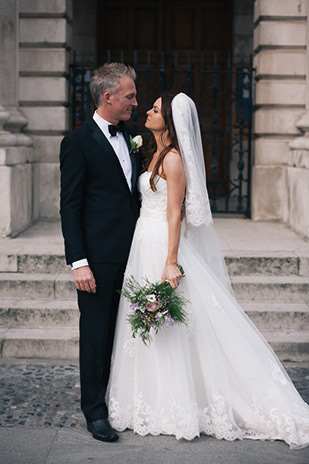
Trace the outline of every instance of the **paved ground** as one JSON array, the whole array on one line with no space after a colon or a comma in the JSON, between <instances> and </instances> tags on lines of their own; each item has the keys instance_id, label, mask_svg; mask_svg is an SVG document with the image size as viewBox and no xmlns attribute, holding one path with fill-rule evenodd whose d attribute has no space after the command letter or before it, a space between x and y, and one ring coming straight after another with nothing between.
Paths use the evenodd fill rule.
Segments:
<instances>
[{"instance_id":1,"label":"paved ground","mask_svg":"<svg viewBox=\"0 0 309 464\"><path fill-rule=\"evenodd\" d=\"M12 364L8 361L0 365L0 427L12 427L16 426L33 427L39 426L46 428L52 427L67 428L84 428L84 420L80 410L79 398L80 393L78 364L71 364L41 363L26 362L20 363L16 360L16 364ZM288 371L296 387L304 399L309 403L309 367L289 366Z\"/></svg>"},{"instance_id":2,"label":"paved ground","mask_svg":"<svg viewBox=\"0 0 309 464\"><path fill-rule=\"evenodd\" d=\"M90 462L112 464L121 463L150 464L154 463L227 464L304 464L309 462L309 449L291 451L283 442L256 442L247 440L229 443L204 436L191 442L178 441L171 437L164 436L143 438L128 431L121 434L119 442L111 444L96 442L86 430L83 418L79 408L79 373L77 364L60 364L56 362L14 361L6 360L0 367L0 462L4 464L67 464L72 463L77 464ZM309 402L309 366L290 365L287 369L298 390L305 400Z\"/></svg>"},{"instance_id":3,"label":"paved ground","mask_svg":"<svg viewBox=\"0 0 309 464\"><path fill-rule=\"evenodd\" d=\"M122 433L119 442L109 444L98 442L92 438L90 434L82 430L25 428L1 429L1 464L8 464L148 464L308 464L309 460L308 448L301 450L291 450L282 442L257 442L248 440L233 442L220 441L213 438L204 436L191 442L177 441L171 437L164 436L154 437L150 436L145 438L135 435L131 432Z\"/></svg>"}]
</instances>

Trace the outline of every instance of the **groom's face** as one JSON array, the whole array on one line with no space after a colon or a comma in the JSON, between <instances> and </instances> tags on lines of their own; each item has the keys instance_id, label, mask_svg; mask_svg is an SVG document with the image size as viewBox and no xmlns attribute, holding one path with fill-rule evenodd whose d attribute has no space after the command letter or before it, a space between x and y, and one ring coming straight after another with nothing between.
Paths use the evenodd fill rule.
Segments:
<instances>
[{"instance_id":1,"label":"groom's face","mask_svg":"<svg viewBox=\"0 0 309 464\"><path fill-rule=\"evenodd\" d=\"M137 107L136 93L136 89L134 81L130 77L125 75L121 77L120 82L120 87L117 93L110 95L110 107L111 115L115 120L120 121L120 120L125 121L130 120L134 107Z\"/></svg>"}]
</instances>

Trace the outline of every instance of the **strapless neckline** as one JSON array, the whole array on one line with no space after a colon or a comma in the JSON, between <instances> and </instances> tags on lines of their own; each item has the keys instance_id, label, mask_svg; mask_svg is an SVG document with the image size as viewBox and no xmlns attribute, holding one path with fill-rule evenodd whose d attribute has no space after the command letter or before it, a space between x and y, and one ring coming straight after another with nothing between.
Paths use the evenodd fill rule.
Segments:
<instances>
[{"instance_id":1,"label":"strapless neckline","mask_svg":"<svg viewBox=\"0 0 309 464\"><path fill-rule=\"evenodd\" d=\"M145 171L145 172L140 175L147 174L152 174L153 171ZM166 183L166 179L165 179L162 177L158 175L157 176L158 178L164 180Z\"/></svg>"}]
</instances>

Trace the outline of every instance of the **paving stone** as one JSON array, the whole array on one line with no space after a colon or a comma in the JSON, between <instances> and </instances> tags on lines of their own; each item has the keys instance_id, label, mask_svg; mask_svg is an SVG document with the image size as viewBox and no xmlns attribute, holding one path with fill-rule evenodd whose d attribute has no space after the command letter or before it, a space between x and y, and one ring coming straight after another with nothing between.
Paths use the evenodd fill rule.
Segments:
<instances>
[{"instance_id":1,"label":"paving stone","mask_svg":"<svg viewBox=\"0 0 309 464\"><path fill-rule=\"evenodd\" d=\"M0 387L1 391L0 402L0 427L43 427L48 428L52 427L65 428L85 428L85 422L80 409L80 396L79 369L77 363L63 364L56 364L23 362L22 364L13 364L7 363L0 365ZM287 370L297 389L305 401L309 402L309 367L291 366Z\"/></svg>"}]
</instances>

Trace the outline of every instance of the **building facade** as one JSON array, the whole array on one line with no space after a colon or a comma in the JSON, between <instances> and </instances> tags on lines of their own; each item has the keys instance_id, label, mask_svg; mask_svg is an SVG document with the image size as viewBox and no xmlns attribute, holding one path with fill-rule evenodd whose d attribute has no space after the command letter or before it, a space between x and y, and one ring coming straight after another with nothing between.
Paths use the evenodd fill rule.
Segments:
<instances>
[{"instance_id":1,"label":"building facade","mask_svg":"<svg viewBox=\"0 0 309 464\"><path fill-rule=\"evenodd\" d=\"M63 0L2 0L0 10L0 182L2 197L0 204L0 232L2 236L15 236L38 219L59 220L59 145L64 134L70 129L69 110L69 66L75 49L77 59L92 62L99 56L99 65L104 61L104 51L114 45L119 50L126 44L128 51L139 46L158 52L163 48L184 50L193 49L231 51L234 65L244 56L245 61L253 51L256 70L253 162L251 168L251 208L253 220L274 220L284 222L303 237L309 238L309 29L308 21L309 0L235 0L231 2L215 0L204 2L181 2L183 10L174 10L180 2L164 1L134 2L135 8L131 8L129 1ZM118 20L121 27L121 40L113 41ZM211 31L205 35L205 29L212 27Z\"/></svg>"}]
</instances>

